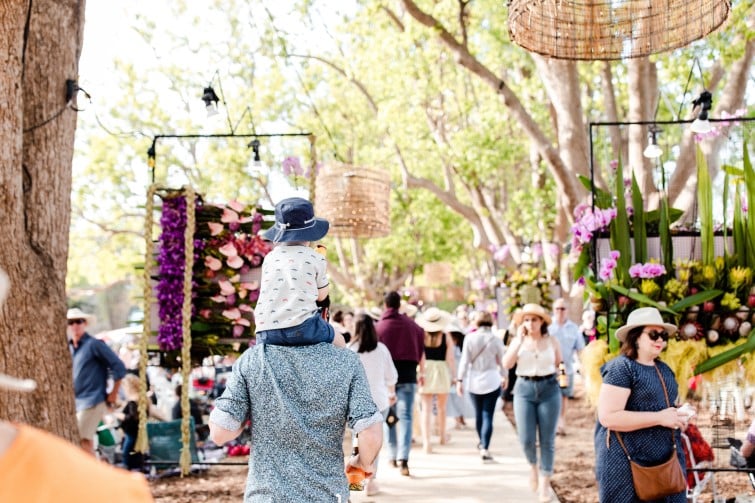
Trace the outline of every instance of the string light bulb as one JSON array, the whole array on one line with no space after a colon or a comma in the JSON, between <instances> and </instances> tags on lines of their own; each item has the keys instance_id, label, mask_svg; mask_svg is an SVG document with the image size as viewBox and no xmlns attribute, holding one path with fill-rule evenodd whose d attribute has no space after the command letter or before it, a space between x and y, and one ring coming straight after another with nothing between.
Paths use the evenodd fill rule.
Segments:
<instances>
[{"instance_id":1,"label":"string light bulb","mask_svg":"<svg viewBox=\"0 0 755 503\"><path fill-rule=\"evenodd\" d=\"M211 85L209 85L203 90L202 100L205 104L206 109L208 118L214 116L218 114L218 106L219 98Z\"/></svg>"},{"instance_id":2,"label":"string light bulb","mask_svg":"<svg viewBox=\"0 0 755 503\"><path fill-rule=\"evenodd\" d=\"M646 158L653 159L659 158L663 153L662 148L658 145L657 140L657 135L660 131L660 129L651 126L648 133L649 139L647 147L644 150L643 154Z\"/></svg>"},{"instance_id":3,"label":"string light bulb","mask_svg":"<svg viewBox=\"0 0 755 503\"><path fill-rule=\"evenodd\" d=\"M712 95L708 90L704 90L697 99L692 102L694 107L700 106L700 111L697 117L693 122L691 126L691 131L698 134L704 134L710 132L712 129L711 125L708 119L708 114L712 107Z\"/></svg>"}]
</instances>

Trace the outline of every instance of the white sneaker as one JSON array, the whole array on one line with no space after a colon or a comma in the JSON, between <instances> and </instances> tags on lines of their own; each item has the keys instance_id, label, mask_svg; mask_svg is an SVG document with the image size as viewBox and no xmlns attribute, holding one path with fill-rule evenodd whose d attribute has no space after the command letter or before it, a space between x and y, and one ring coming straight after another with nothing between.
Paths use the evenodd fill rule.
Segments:
<instances>
[{"instance_id":1,"label":"white sneaker","mask_svg":"<svg viewBox=\"0 0 755 503\"><path fill-rule=\"evenodd\" d=\"M380 492L377 481L373 479L369 479L366 481L365 488L365 492L366 496L373 496L379 493Z\"/></svg>"},{"instance_id":2,"label":"white sneaker","mask_svg":"<svg viewBox=\"0 0 755 503\"><path fill-rule=\"evenodd\" d=\"M491 461L494 459L493 458L488 449L480 449L480 451L481 457L483 461Z\"/></svg>"}]
</instances>

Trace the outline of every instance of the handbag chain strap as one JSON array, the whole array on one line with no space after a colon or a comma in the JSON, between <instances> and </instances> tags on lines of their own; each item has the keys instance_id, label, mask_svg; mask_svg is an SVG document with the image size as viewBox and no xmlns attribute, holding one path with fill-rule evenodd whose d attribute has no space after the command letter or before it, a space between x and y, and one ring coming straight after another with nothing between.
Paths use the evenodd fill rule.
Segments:
<instances>
[{"instance_id":1,"label":"handbag chain strap","mask_svg":"<svg viewBox=\"0 0 755 503\"><path fill-rule=\"evenodd\" d=\"M665 382L657 364L654 367L662 384L662 386L666 402L668 407L671 407L670 401L668 393ZM631 461L631 457L619 433L615 431L614 432L620 445L624 451L628 459ZM677 448L673 429L671 431L672 441L672 445L675 451ZM610 438L610 430L608 434Z\"/></svg>"}]
</instances>

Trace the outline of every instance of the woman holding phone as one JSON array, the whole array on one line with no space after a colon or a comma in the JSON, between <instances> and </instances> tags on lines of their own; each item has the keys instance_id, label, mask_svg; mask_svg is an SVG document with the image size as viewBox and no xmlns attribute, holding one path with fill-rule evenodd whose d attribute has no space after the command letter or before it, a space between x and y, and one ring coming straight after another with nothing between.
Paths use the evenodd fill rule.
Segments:
<instances>
[{"instance_id":1,"label":"woman holding phone","mask_svg":"<svg viewBox=\"0 0 755 503\"><path fill-rule=\"evenodd\" d=\"M557 379L557 368L562 359L560 345L556 339L548 335L548 326L551 321L548 311L538 304L526 304L522 309L514 313L513 321L518 327L516 336L512 341L503 358L503 367L510 368L516 365L517 380L514 389L514 412L519 439L531 468L530 487L538 493L540 502L551 502L550 478L553 472L556 430L561 404L561 394ZM538 438L540 446L540 462L538 471L538 458L536 449Z\"/></svg>"}]
</instances>

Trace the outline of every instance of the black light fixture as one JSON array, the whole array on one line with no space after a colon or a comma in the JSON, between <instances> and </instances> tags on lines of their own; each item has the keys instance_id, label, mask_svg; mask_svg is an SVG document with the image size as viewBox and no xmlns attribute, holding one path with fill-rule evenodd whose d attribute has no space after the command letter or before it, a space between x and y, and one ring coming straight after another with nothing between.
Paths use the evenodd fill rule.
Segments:
<instances>
[{"instance_id":1,"label":"black light fixture","mask_svg":"<svg viewBox=\"0 0 755 503\"><path fill-rule=\"evenodd\" d=\"M207 112L207 117L211 117L218 114L218 106L219 98L211 85L204 88L202 99L205 104Z\"/></svg>"},{"instance_id":2,"label":"black light fixture","mask_svg":"<svg viewBox=\"0 0 755 503\"><path fill-rule=\"evenodd\" d=\"M712 129L708 118L708 114L712 107L712 95L709 91L704 90L697 99L692 102L694 107L701 107L697 117L693 122L691 126L691 131L695 133L702 134L708 133Z\"/></svg>"},{"instance_id":3,"label":"black light fixture","mask_svg":"<svg viewBox=\"0 0 755 503\"><path fill-rule=\"evenodd\" d=\"M254 155L253 160L253 164L256 168L261 165L260 149L260 142L258 138L254 138L248 143L247 147L252 148Z\"/></svg>"},{"instance_id":4,"label":"black light fixture","mask_svg":"<svg viewBox=\"0 0 755 503\"><path fill-rule=\"evenodd\" d=\"M663 153L662 148L658 145L657 140L657 134L663 130L655 126L651 125L648 130L649 141L647 146L644 150L643 154L646 158L655 159L660 157Z\"/></svg>"}]
</instances>

